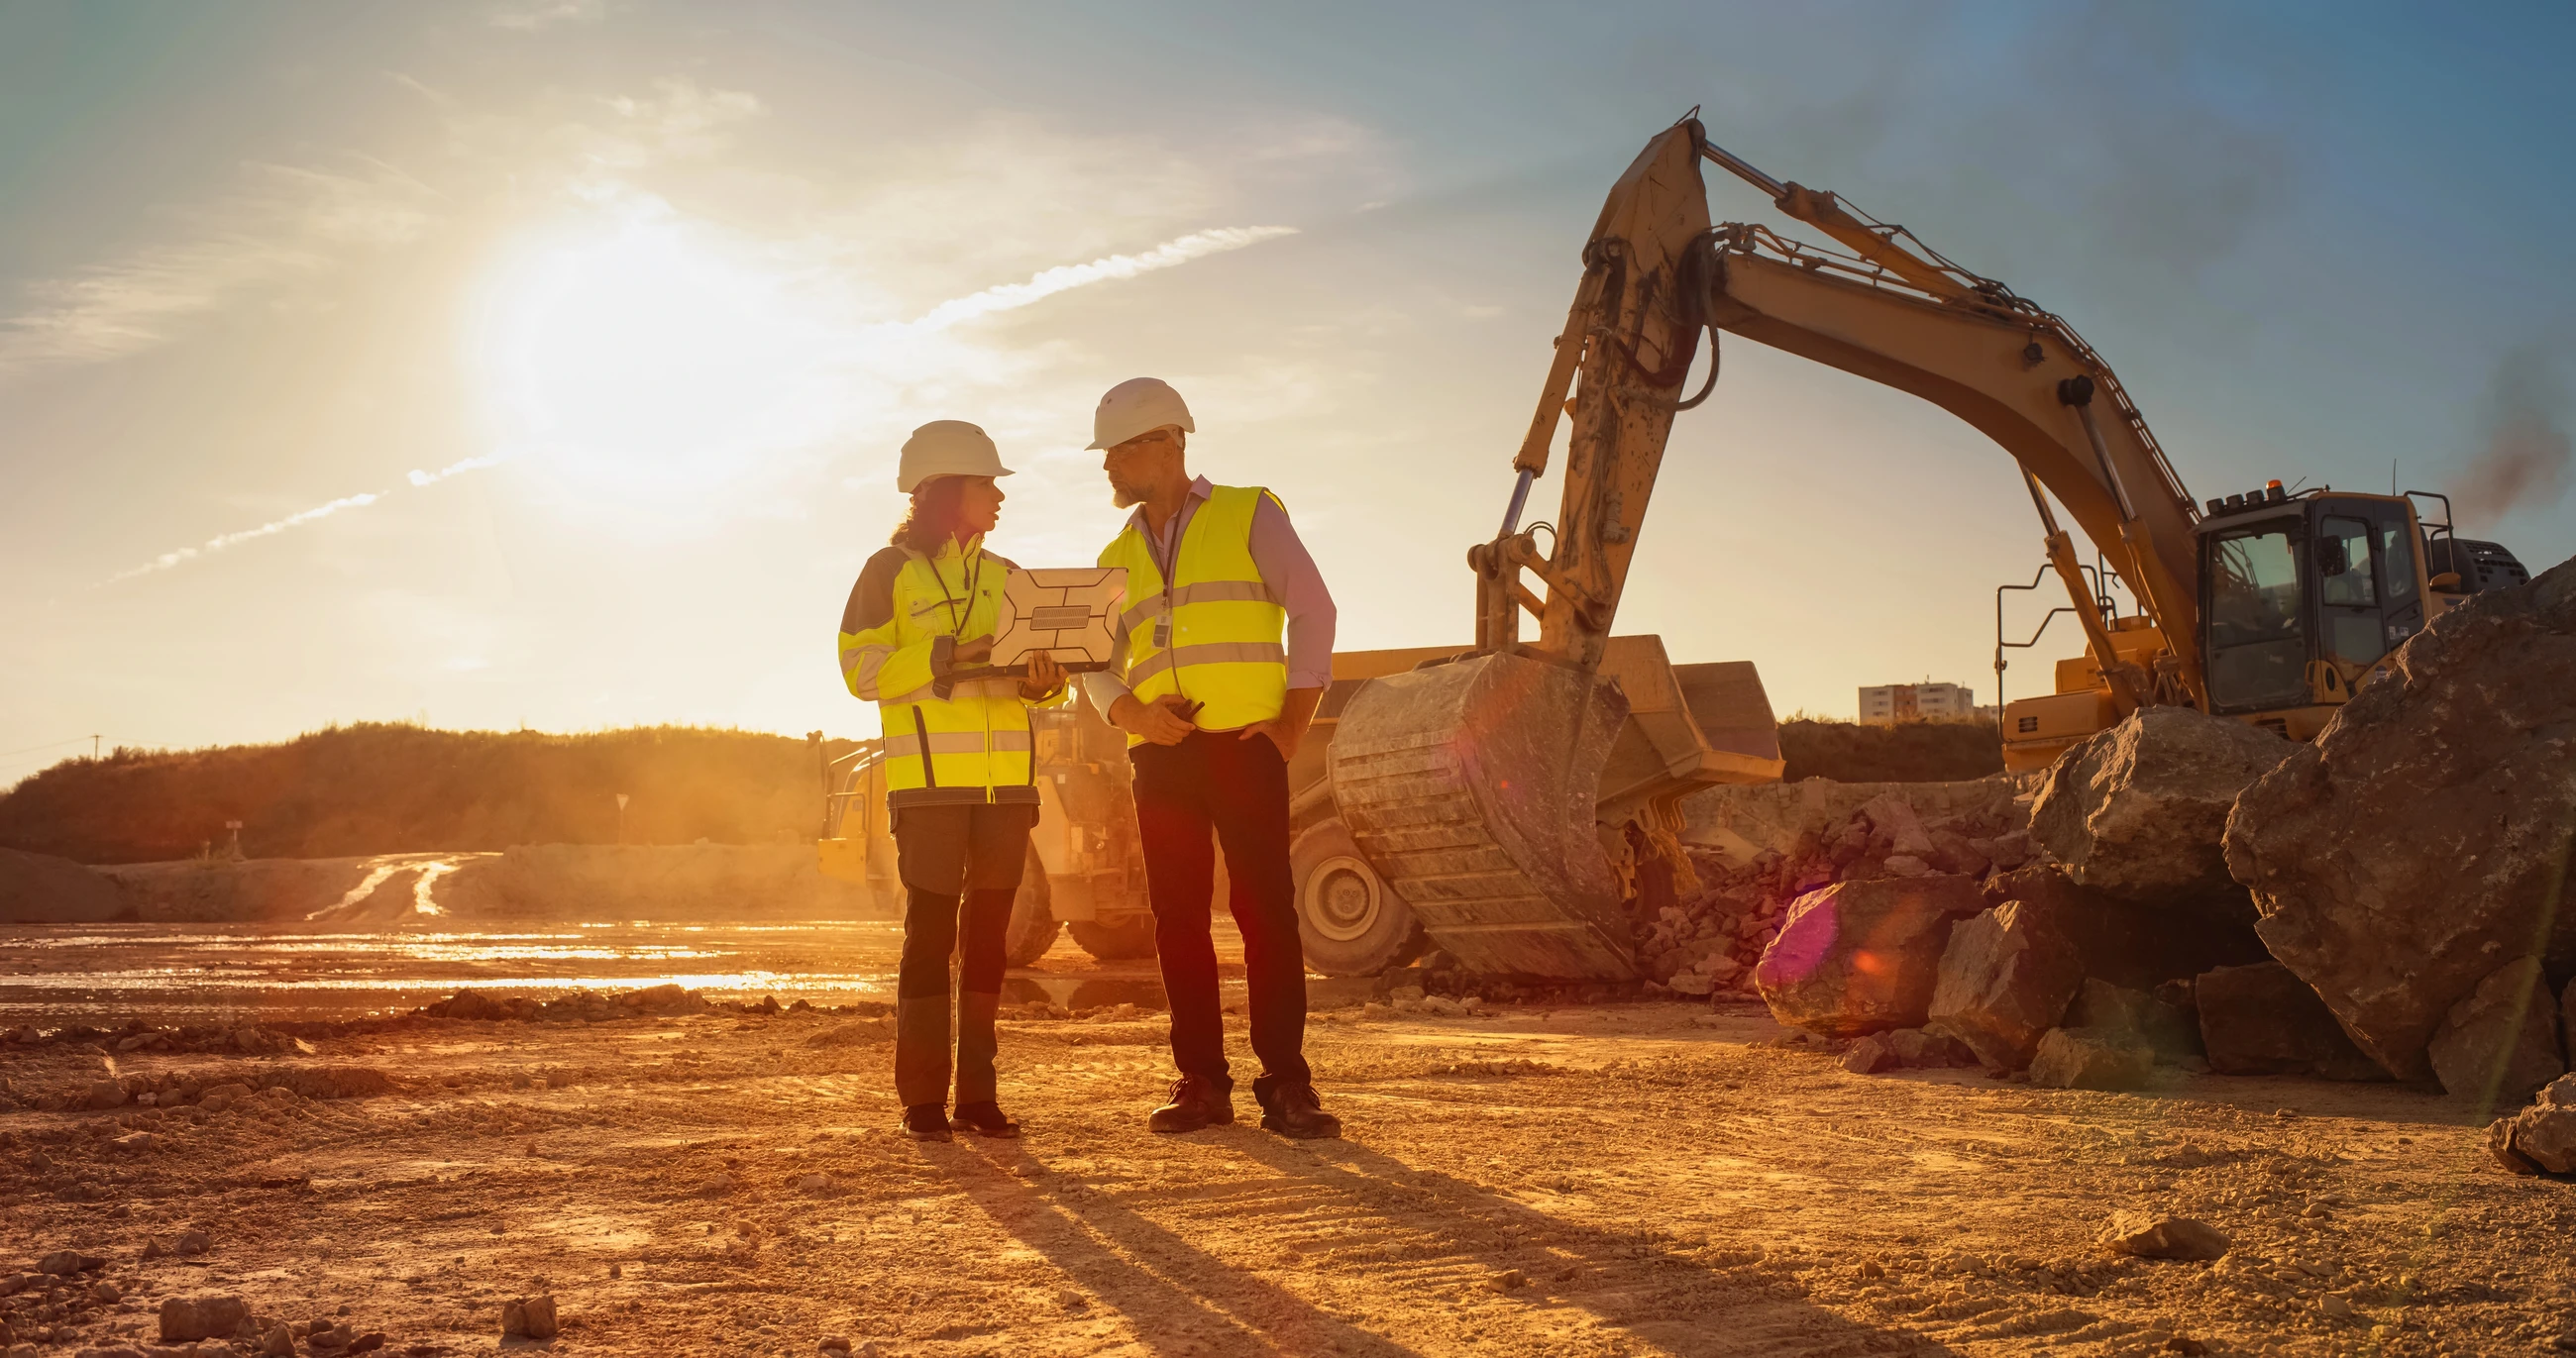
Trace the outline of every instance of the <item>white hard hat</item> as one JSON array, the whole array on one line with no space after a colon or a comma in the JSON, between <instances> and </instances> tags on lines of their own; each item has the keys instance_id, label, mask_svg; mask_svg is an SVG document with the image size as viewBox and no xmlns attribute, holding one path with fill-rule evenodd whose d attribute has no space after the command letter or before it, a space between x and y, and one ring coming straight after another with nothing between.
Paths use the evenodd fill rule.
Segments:
<instances>
[{"instance_id":1,"label":"white hard hat","mask_svg":"<svg viewBox=\"0 0 2576 1358\"><path fill-rule=\"evenodd\" d=\"M1095 412L1095 438L1089 449L1105 449L1165 426L1176 426L1185 432L1196 432L1193 419L1178 393L1169 384L1155 378L1134 378L1112 387L1102 398Z\"/></svg>"},{"instance_id":2,"label":"white hard hat","mask_svg":"<svg viewBox=\"0 0 2576 1358\"><path fill-rule=\"evenodd\" d=\"M964 421L939 419L918 427L902 447L896 489L908 495L930 478L951 475L998 477L1014 474L1001 465L995 444L979 426Z\"/></svg>"}]
</instances>

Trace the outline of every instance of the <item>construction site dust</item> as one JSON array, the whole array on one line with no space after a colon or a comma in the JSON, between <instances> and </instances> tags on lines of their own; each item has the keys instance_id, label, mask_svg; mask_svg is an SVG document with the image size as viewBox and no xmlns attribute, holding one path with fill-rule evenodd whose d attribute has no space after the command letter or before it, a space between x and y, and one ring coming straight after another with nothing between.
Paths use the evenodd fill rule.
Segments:
<instances>
[{"instance_id":1,"label":"construction site dust","mask_svg":"<svg viewBox=\"0 0 2576 1358\"><path fill-rule=\"evenodd\" d=\"M1025 1139L906 1135L891 1075L904 878L888 821L941 753L999 758L990 726L860 740L671 728L568 737L354 726L275 746L66 760L0 798L0 1347L9 1357L492 1352L872 1354L2472 1355L2576 1351L2576 914L2565 902L2576 799L2576 560L2542 570L2454 527L2563 488L2568 454L2539 354L2500 377L2497 443L2462 494L2313 490L2286 464L2195 498L2111 366L2062 318L1835 195L1765 173L1687 116L1650 139L1604 202L1524 440L1490 487L1502 526L1467 550L1476 608L1409 646L1340 651L1283 775L1310 1062L1342 1134L1300 1141L1242 1124L1150 1135L1173 1041L1127 738L1085 700L1029 709L1009 781L1035 822L1005 931L999 1094ZM1757 653L1688 658L1614 624L1672 426L1720 380L1715 347L1747 339L1927 398L2014 458L2050 583L2083 639L2030 693L1956 723L1779 721ZM1835 245L1709 218L1710 164ZM1252 1070L1243 940L1217 929L1226 1045ZM1260 578L1187 585L1230 607L1274 602ZM1259 657L1240 639L1183 652Z\"/></svg>"}]
</instances>

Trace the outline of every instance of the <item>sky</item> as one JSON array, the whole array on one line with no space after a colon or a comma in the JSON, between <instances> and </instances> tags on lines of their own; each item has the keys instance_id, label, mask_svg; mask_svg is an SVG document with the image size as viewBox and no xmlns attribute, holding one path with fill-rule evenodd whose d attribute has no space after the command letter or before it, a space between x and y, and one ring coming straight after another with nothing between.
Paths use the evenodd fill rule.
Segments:
<instances>
[{"instance_id":1,"label":"sky","mask_svg":"<svg viewBox=\"0 0 2576 1358\"><path fill-rule=\"evenodd\" d=\"M693 5L587 0L202 5L0 1L0 623L0 786L75 752L284 739L337 721L569 731L668 721L865 737L876 716L840 688L831 638L852 579L900 515L893 461L910 428L943 417L983 424L1016 470L993 546L1025 564L1087 564L1120 523L1088 440L1097 395L1139 374L1172 381L1196 414L1192 469L1283 497L1339 600L1341 649L1462 643L1473 634L1467 545L1491 536L1600 200L1644 141L1696 105L1713 139L1777 177L1829 189L2066 317L2115 368L2196 496L2284 482L2453 491L2465 536L2500 538L2536 570L2576 554L2567 454L2576 298L2556 227L2576 214L2573 10L2366 5ZM1733 338L1714 398L1678 421L1618 622L1685 660L1755 660L1777 709L1849 718L1859 686L1934 679L1994 694L1995 588L2039 569L2039 528L2007 456L1935 406ZM2064 619L2005 678L2023 696L2080 643ZM1723 174L1713 212L1817 238ZM2053 601L2021 593L2004 606L2017 640Z\"/></svg>"}]
</instances>

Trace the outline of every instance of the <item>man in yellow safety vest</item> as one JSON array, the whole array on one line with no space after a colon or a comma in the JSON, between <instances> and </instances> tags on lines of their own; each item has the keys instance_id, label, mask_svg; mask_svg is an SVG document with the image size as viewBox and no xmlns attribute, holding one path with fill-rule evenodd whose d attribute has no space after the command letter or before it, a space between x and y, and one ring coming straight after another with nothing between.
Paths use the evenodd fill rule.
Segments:
<instances>
[{"instance_id":1,"label":"man in yellow safety vest","mask_svg":"<svg viewBox=\"0 0 2576 1358\"><path fill-rule=\"evenodd\" d=\"M1184 1132L1234 1120L1210 924L1214 864L1211 831L1225 852L1233 913L1244 941L1252 1046L1264 1069L1253 1085L1264 1127L1301 1139L1339 1136L1340 1123L1321 1109L1302 1050L1306 996L1289 852L1287 768L1328 681L1336 610L1278 498L1262 488L1218 486L1185 470L1186 437L1196 426L1177 392L1159 380L1139 377L1110 389L1095 412L1095 441L1119 506L1137 510L1097 562L1127 570L1128 594L1109 669L1081 677L1092 704L1128 733L1134 794L1179 1078L1148 1122L1155 1132Z\"/></svg>"}]
</instances>

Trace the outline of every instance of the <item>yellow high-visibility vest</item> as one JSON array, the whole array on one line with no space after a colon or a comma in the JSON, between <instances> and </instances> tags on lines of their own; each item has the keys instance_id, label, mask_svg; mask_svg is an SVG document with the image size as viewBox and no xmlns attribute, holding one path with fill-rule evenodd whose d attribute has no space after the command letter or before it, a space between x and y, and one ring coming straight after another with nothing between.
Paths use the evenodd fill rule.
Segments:
<instances>
[{"instance_id":1,"label":"yellow high-visibility vest","mask_svg":"<svg viewBox=\"0 0 2576 1358\"><path fill-rule=\"evenodd\" d=\"M1254 564L1249 544L1254 515L1263 498L1279 503L1265 488L1217 486L1191 515L1175 551L1169 583L1144 532L1132 523L1098 556L1099 566L1126 568L1130 606L1122 619L1127 638L1125 682L1140 702L1175 693L1204 705L1192 720L1202 730L1232 730L1280 716L1286 692L1285 610Z\"/></svg>"},{"instance_id":2,"label":"yellow high-visibility vest","mask_svg":"<svg viewBox=\"0 0 2576 1358\"><path fill-rule=\"evenodd\" d=\"M980 538L963 549L952 539L934 559L903 547L887 547L869 560L851 597L838 638L840 666L852 695L879 703L889 809L947 803L1037 803L1028 706L1011 678L940 683L933 677L956 642L992 634L1011 562L980 549Z\"/></svg>"}]
</instances>

